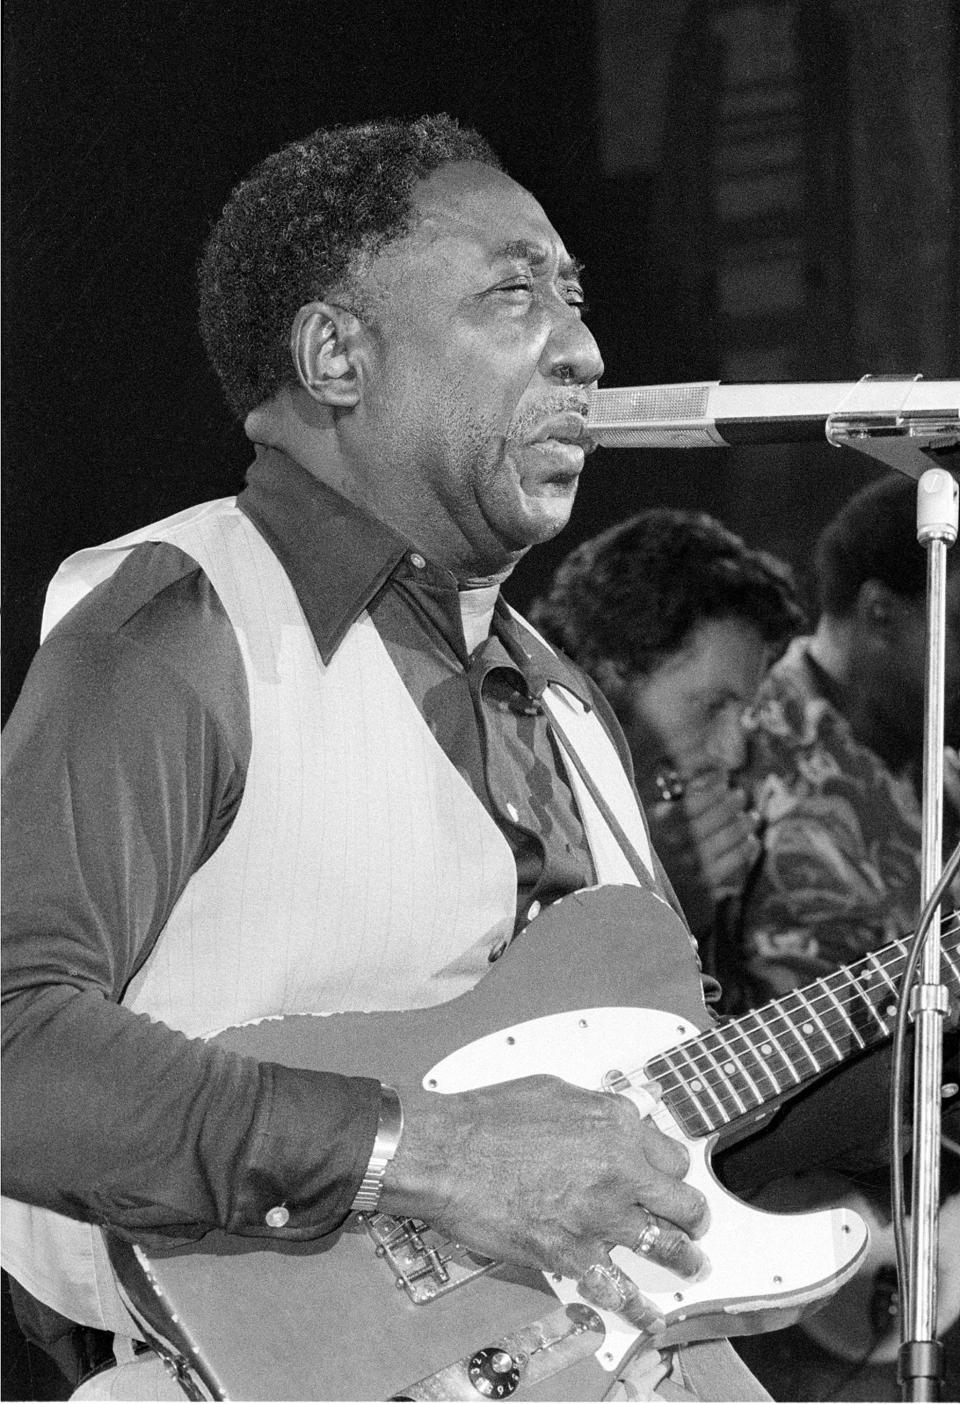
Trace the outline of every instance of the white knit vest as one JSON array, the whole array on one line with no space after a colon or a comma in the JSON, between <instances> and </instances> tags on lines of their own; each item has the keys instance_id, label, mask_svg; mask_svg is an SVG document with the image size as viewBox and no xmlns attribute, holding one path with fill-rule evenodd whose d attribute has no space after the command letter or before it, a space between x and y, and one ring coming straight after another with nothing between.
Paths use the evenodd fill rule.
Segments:
<instances>
[{"instance_id":1,"label":"white knit vest","mask_svg":"<svg viewBox=\"0 0 960 1404\"><path fill-rule=\"evenodd\" d=\"M143 541L170 541L198 562L212 582L239 640L250 696L252 747L243 801L224 843L188 883L151 954L124 995L123 1004L193 1036L208 1036L226 1026L277 1014L414 1008L446 1001L472 986L488 968L489 951L512 933L516 904L516 871L510 847L474 793L438 745L397 672L368 614L362 614L325 667L292 587L276 556L232 498L202 505L101 547L78 553L62 565L48 592L44 633ZM99 1230L57 1214L4 1200L4 1265L31 1293L79 1323L133 1333L110 1274ZM643 822L616 752L593 713L563 689L551 687L547 707L556 712L639 852L650 862ZM636 880L578 775L570 773L600 881L628 882Z\"/></svg>"}]
</instances>

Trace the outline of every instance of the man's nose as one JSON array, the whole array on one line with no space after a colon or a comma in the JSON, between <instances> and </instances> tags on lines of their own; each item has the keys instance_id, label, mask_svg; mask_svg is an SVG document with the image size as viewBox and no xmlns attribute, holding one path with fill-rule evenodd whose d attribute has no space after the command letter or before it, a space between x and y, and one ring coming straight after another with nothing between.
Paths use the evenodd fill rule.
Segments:
<instances>
[{"instance_id":1,"label":"man's nose","mask_svg":"<svg viewBox=\"0 0 960 1404\"><path fill-rule=\"evenodd\" d=\"M545 377L563 384L589 384L599 379L603 373L604 365L597 343L586 325L572 308L566 307L560 312L545 346L541 363L541 369Z\"/></svg>"}]
</instances>

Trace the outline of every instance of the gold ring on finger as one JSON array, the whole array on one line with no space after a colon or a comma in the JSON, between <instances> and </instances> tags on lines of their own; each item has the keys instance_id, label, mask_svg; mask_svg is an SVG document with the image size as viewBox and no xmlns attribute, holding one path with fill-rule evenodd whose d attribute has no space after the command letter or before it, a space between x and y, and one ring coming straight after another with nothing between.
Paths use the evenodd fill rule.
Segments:
<instances>
[{"instance_id":1,"label":"gold ring on finger","mask_svg":"<svg viewBox=\"0 0 960 1404\"><path fill-rule=\"evenodd\" d=\"M660 1237L662 1230L652 1217L648 1217L648 1221L634 1242L631 1249L635 1254L644 1255L650 1254Z\"/></svg>"}]
</instances>

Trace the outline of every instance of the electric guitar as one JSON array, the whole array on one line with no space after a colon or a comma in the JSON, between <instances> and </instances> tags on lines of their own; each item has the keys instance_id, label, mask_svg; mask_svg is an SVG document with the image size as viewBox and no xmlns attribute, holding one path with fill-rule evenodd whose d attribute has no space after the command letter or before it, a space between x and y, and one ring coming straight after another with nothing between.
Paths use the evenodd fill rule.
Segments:
<instances>
[{"instance_id":1,"label":"electric guitar","mask_svg":"<svg viewBox=\"0 0 960 1404\"><path fill-rule=\"evenodd\" d=\"M418 1079L438 1096L542 1072L597 1090L656 1080L664 1090L653 1120L690 1149L689 1180L708 1197L712 1222L702 1242L712 1270L695 1284L621 1247L612 1255L667 1320L661 1346L789 1326L851 1278L866 1255L869 1235L859 1215L845 1207L800 1214L765 1213L729 1195L713 1175L709 1157L718 1140L734 1140L792 1094L891 1034L907 947L900 941L739 1018L715 1025L704 1006L696 959L687 930L665 902L642 888L615 885L573 894L543 911L474 988L446 1003L417 1011L275 1017L220 1033L216 1042L264 1061L376 1076L387 1082ZM109 1241L114 1268L146 1336L177 1365L185 1391L196 1398L325 1399L600 1399L624 1359L640 1345L639 1333L619 1316L598 1311L578 1298L574 1282L487 1261L420 1222L354 1214L337 1234L311 1242L233 1236L217 1231L184 1248ZM944 921L944 979L955 996L960 988L957 920Z\"/></svg>"}]
</instances>

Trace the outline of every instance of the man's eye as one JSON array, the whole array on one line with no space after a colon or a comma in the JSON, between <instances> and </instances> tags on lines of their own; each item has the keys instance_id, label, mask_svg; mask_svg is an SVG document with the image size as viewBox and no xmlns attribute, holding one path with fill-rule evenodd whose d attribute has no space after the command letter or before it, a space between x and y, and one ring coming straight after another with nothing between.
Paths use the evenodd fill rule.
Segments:
<instances>
[{"instance_id":1,"label":"man's eye","mask_svg":"<svg viewBox=\"0 0 960 1404\"><path fill-rule=\"evenodd\" d=\"M562 295L567 303L582 310L587 310L588 306L581 286L577 284L572 284L562 288Z\"/></svg>"},{"instance_id":2,"label":"man's eye","mask_svg":"<svg viewBox=\"0 0 960 1404\"><path fill-rule=\"evenodd\" d=\"M519 279L498 286L495 291L499 293L508 293L532 296L534 291L534 284L527 280ZM562 295L567 304L582 312L590 310L581 288L573 287L562 290Z\"/></svg>"}]
</instances>

